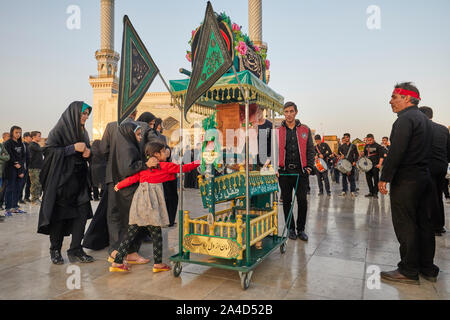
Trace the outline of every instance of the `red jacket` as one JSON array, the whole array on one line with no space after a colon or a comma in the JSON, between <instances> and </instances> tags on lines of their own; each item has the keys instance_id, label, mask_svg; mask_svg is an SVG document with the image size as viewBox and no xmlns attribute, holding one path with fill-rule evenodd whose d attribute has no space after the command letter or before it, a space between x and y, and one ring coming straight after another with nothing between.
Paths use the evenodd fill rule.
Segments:
<instances>
[{"instance_id":1,"label":"red jacket","mask_svg":"<svg viewBox=\"0 0 450 320\"><path fill-rule=\"evenodd\" d=\"M180 172L180 168L179 165L171 162L159 162L160 169L147 169L140 172L123 180L117 184L117 188L120 189L127 187L134 184L138 182L156 183L160 183L177 179L176 178L176 174ZM183 165L183 172L187 172L191 171L195 169L200 165L200 161L196 161L191 163Z\"/></svg>"},{"instance_id":2,"label":"red jacket","mask_svg":"<svg viewBox=\"0 0 450 320\"><path fill-rule=\"evenodd\" d=\"M296 131L298 146L302 168L308 167L313 168L314 164L314 148L312 144L312 140L310 130L307 126L300 123L299 120L296 120ZM279 167L283 168L285 166L286 150L286 127L285 120L279 130Z\"/></svg>"}]
</instances>

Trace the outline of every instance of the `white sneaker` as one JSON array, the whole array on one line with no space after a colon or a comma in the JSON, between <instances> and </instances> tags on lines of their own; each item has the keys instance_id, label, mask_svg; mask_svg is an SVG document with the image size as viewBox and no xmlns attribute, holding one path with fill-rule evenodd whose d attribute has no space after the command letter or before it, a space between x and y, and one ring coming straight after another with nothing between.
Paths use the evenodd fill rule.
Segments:
<instances>
[{"instance_id":1,"label":"white sneaker","mask_svg":"<svg viewBox=\"0 0 450 320\"><path fill-rule=\"evenodd\" d=\"M346 192L343 192L339 195L343 196L346 196Z\"/></svg>"}]
</instances>

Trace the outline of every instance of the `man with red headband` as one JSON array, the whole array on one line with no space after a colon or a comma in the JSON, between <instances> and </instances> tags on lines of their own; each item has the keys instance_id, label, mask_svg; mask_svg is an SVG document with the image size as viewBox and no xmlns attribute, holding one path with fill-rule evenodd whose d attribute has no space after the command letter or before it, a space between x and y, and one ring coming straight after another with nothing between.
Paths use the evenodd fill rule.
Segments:
<instances>
[{"instance_id":1,"label":"man with red headband","mask_svg":"<svg viewBox=\"0 0 450 320\"><path fill-rule=\"evenodd\" d=\"M439 271L438 267L433 263L435 251L435 240L431 218L426 207L431 195L431 176L428 168L431 154L432 136L432 128L430 120L419 110L418 105L420 98L419 90L409 82L396 85L390 101L393 111L398 117L393 125L390 137L391 146L387 157L383 163L384 166L379 184L379 191L386 196L387 192L386 185L390 182L390 198L393 226L400 245L400 254L401 260L398 264L398 269L388 272L381 272L381 278L385 280L411 284L419 284L419 274L429 281L436 282Z\"/></svg>"}]
</instances>

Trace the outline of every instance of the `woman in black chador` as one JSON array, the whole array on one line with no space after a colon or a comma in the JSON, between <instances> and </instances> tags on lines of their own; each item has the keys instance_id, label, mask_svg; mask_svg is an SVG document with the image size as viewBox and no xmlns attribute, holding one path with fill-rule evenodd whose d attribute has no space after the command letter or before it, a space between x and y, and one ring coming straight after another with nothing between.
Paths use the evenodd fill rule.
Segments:
<instances>
[{"instance_id":1,"label":"woman in black chador","mask_svg":"<svg viewBox=\"0 0 450 320\"><path fill-rule=\"evenodd\" d=\"M88 167L88 161L90 157L89 135L85 129L85 124L92 110L90 106L80 101L76 101L70 104L64 112L56 125L49 134L44 151L45 161L40 176L43 189L43 196L39 214L38 233L50 235L50 249L51 259L54 264L64 264L61 254L61 249L64 237L72 234L71 248L67 251L70 262L94 262L93 258L85 253L81 246L87 219L92 218L92 211L89 194L90 190L90 181Z\"/></svg>"}]
</instances>

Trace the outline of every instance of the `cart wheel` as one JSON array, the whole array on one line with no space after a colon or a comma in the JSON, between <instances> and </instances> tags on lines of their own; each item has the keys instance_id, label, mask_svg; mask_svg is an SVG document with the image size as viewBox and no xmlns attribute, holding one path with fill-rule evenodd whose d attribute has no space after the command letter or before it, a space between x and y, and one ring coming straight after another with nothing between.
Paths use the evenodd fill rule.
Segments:
<instances>
[{"instance_id":1,"label":"cart wheel","mask_svg":"<svg viewBox=\"0 0 450 320\"><path fill-rule=\"evenodd\" d=\"M243 290L245 290L249 288L251 280L251 278L253 271L249 271L251 272L244 272L246 273L240 272L239 273L241 280L241 286Z\"/></svg>"},{"instance_id":2,"label":"cart wheel","mask_svg":"<svg viewBox=\"0 0 450 320\"><path fill-rule=\"evenodd\" d=\"M285 253L287 249L286 247L286 243L285 242L280 245L280 250L281 254L284 254Z\"/></svg>"},{"instance_id":3,"label":"cart wheel","mask_svg":"<svg viewBox=\"0 0 450 320\"><path fill-rule=\"evenodd\" d=\"M180 273L181 275L182 267L181 262L176 262L174 267L173 269L173 273L174 277L179 277Z\"/></svg>"}]
</instances>

